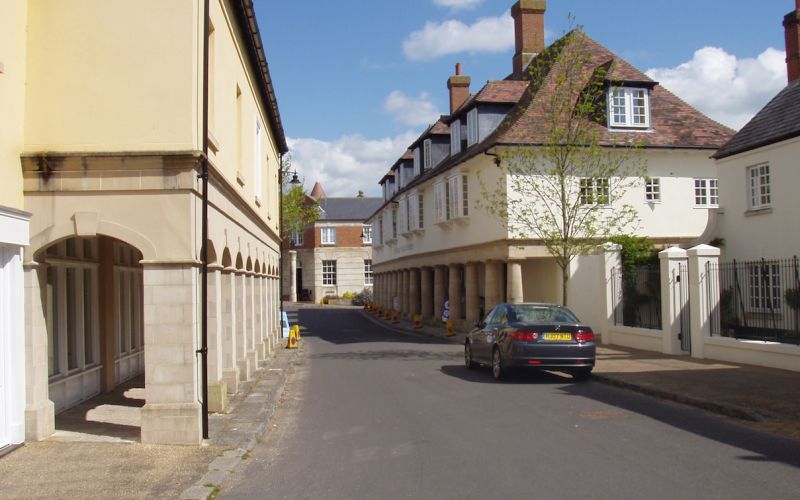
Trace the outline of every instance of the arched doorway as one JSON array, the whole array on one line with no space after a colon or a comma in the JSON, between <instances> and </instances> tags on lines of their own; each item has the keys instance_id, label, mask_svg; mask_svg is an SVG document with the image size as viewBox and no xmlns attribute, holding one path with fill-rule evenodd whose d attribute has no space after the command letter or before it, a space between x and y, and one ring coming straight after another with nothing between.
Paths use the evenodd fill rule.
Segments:
<instances>
[{"instance_id":1,"label":"arched doorway","mask_svg":"<svg viewBox=\"0 0 800 500\"><path fill-rule=\"evenodd\" d=\"M108 392L121 383L142 374L144 369L143 305L142 255L137 249L121 241L108 237L71 237L52 244L41 251L37 260L44 265L45 278L42 298L47 330L49 395L57 413L76 405L102 392Z\"/></svg>"}]
</instances>

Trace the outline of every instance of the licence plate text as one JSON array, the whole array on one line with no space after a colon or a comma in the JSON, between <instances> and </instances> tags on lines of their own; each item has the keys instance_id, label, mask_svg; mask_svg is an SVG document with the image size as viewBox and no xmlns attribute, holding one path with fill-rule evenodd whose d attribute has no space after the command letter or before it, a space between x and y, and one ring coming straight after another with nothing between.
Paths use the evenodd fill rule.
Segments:
<instances>
[{"instance_id":1,"label":"licence plate text","mask_svg":"<svg viewBox=\"0 0 800 500\"><path fill-rule=\"evenodd\" d=\"M548 332L543 334L543 339L546 341L572 341L572 333L564 333Z\"/></svg>"}]
</instances>

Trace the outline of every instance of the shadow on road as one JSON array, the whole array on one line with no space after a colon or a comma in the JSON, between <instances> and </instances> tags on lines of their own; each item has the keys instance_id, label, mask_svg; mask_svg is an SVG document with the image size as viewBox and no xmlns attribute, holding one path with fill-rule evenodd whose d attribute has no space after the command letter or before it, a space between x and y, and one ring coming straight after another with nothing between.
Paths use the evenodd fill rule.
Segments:
<instances>
[{"instance_id":1,"label":"shadow on road","mask_svg":"<svg viewBox=\"0 0 800 500\"><path fill-rule=\"evenodd\" d=\"M491 384L527 385L534 384L562 384L571 382L570 376L565 375L561 375L555 372L542 371L538 370L521 370L513 371L505 380L499 381L495 381L492 377L489 367L485 366L475 370L467 370L463 364L457 365L445 365L441 367L441 372L448 376L471 382Z\"/></svg>"},{"instance_id":2,"label":"shadow on road","mask_svg":"<svg viewBox=\"0 0 800 500\"><path fill-rule=\"evenodd\" d=\"M728 445L752 452L756 455L743 455L737 458L741 460L779 462L800 468L800 442L757 431L721 417L713 420L715 425L709 425L710 420L706 418L697 418L695 411L683 406L664 402L650 397L637 395L633 397L631 392L620 389L612 389L600 384L569 384L559 389L567 394L590 399L648 417L676 428Z\"/></svg>"}]
</instances>

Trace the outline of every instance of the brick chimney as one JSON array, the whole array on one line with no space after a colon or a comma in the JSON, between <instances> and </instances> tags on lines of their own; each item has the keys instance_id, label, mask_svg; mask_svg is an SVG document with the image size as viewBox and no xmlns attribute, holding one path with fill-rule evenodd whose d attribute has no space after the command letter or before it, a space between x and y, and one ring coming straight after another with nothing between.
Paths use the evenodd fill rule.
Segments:
<instances>
[{"instance_id":1,"label":"brick chimney","mask_svg":"<svg viewBox=\"0 0 800 500\"><path fill-rule=\"evenodd\" d=\"M516 50L513 60L514 75L521 76L531 60L544 49L544 14L546 10L546 0L518 0L511 10L515 26L515 42Z\"/></svg>"},{"instance_id":2,"label":"brick chimney","mask_svg":"<svg viewBox=\"0 0 800 500\"><path fill-rule=\"evenodd\" d=\"M785 30L786 52L786 57L788 80L791 83L800 78L800 0L795 0L796 4L795 10L784 17L783 24Z\"/></svg>"},{"instance_id":3,"label":"brick chimney","mask_svg":"<svg viewBox=\"0 0 800 500\"><path fill-rule=\"evenodd\" d=\"M450 114L451 114L467 101L470 95L470 90L471 78L467 76L462 76L461 71L461 63L457 63L455 67L455 75L450 77L447 84L450 96Z\"/></svg>"}]
</instances>

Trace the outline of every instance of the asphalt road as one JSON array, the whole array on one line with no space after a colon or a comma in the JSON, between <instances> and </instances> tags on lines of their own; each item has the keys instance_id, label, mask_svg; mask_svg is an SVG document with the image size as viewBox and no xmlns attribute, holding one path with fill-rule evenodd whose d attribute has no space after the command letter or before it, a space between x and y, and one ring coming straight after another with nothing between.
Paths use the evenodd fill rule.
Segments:
<instances>
[{"instance_id":1,"label":"asphalt road","mask_svg":"<svg viewBox=\"0 0 800 500\"><path fill-rule=\"evenodd\" d=\"M504 383L493 382L487 367L476 372L463 368L461 346L390 332L374 324L359 311L338 309L301 309L298 316L304 330L303 352L270 432L223 486L219 498L322 499L502 499L531 498L763 499L800 498L800 444L759 433L714 415L594 382L574 384L569 377L546 373L520 376Z\"/></svg>"}]
</instances>

